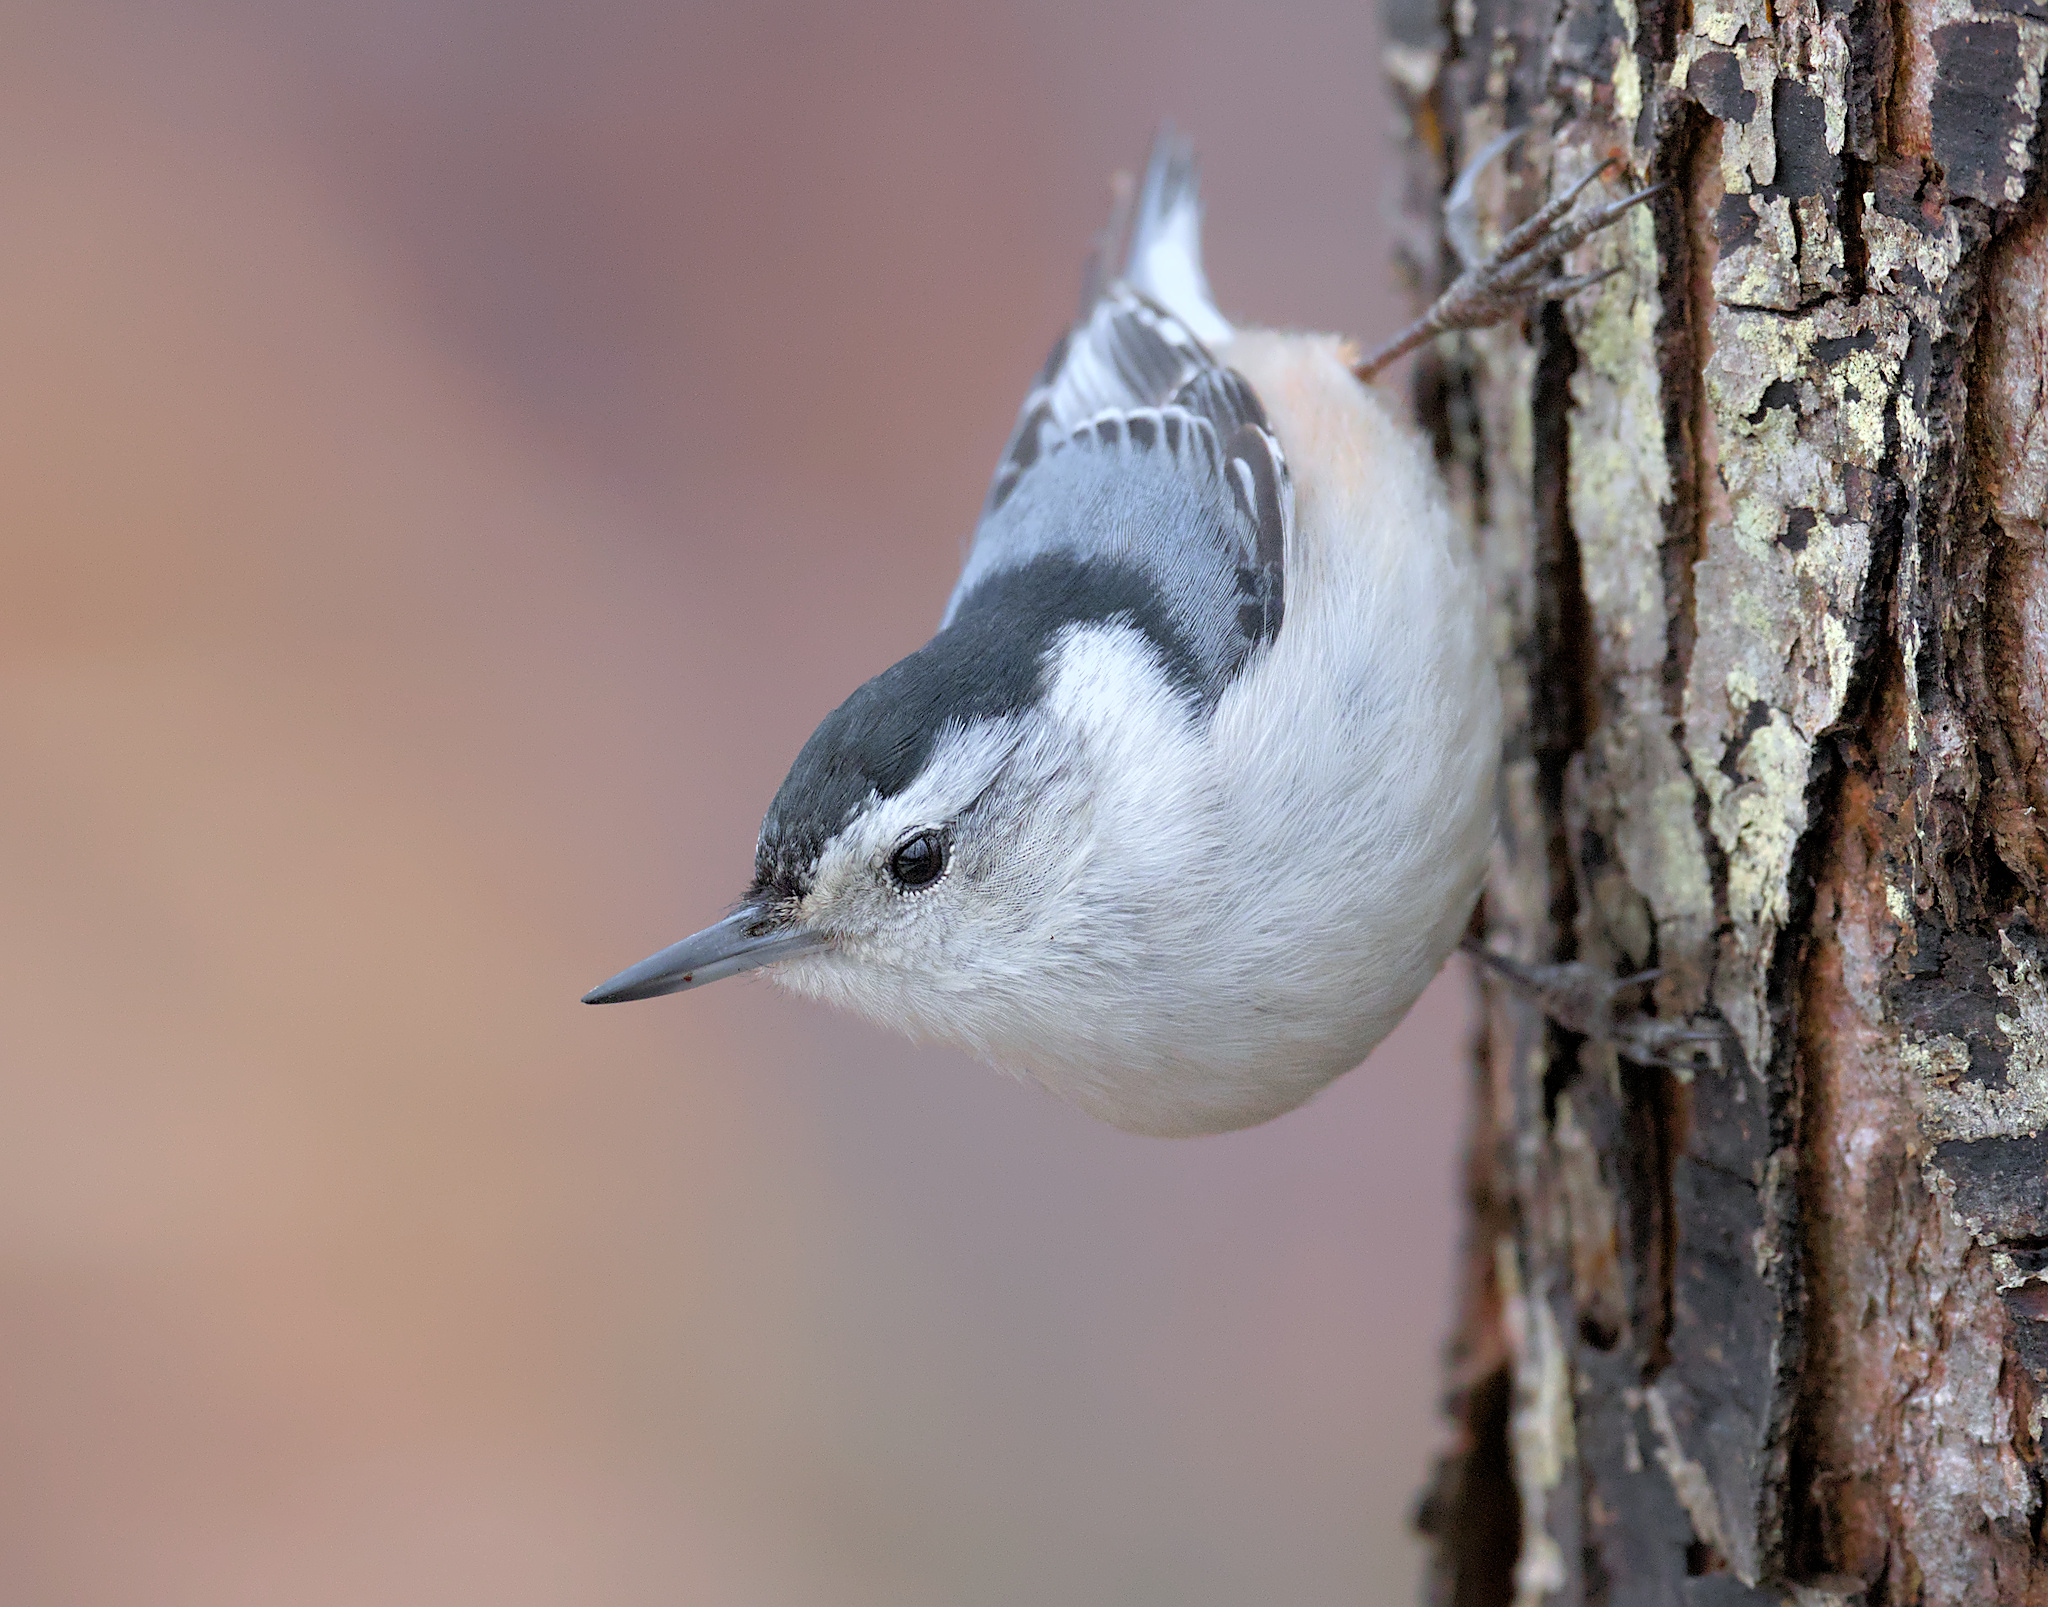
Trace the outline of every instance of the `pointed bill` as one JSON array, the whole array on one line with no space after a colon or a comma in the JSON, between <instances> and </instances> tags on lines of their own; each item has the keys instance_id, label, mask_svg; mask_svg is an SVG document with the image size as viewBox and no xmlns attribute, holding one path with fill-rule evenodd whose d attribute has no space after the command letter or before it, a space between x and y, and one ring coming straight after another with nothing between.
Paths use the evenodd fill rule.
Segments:
<instances>
[{"instance_id":1,"label":"pointed bill","mask_svg":"<svg viewBox=\"0 0 2048 1607\"><path fill-rule=\"evenodd\" d=\"M602 1004L655 997L696 987L822 947L827 940L821 933L783 928L756 935L754 930L764 919L763 909L749 905L711 926L622 971L582 997L585 1004Z\"/></svg>"}]
</instances>

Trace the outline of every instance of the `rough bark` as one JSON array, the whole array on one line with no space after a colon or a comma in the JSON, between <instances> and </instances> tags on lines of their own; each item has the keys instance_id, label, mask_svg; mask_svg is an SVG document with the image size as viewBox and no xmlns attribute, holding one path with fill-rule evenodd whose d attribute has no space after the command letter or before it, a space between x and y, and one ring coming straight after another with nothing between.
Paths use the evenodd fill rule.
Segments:
<instances>
[{"instance_id":1,"label":"rough bark","mask_svg":"<svg viewBox=\"0 0 2048 1607\"><path fill-rule=\"evenodd\" d=\"M1631 1064L1490 985L1476 1072L1465 1293L1453 1348L1450 1408L1459 1438L1422 1510L1437 1549L1431 1600L1446 1604L2048 1604L2041 1447L2048 1388L2048 900L2048 222L2038 140L2048 19L2040 0L1417 0L1387 0L1388 66L1408 121L1404 253L1421 294L1449 277L1439 207L1459 163L1504 128L1531 131L1480 188L1495 233L1606 157L1671 188L1568 265L1617 271L1595 290L1513 326L1439 345L1416 367L1416 397L1488 572L1510 723L1500 839L1483 913L1489 943L1525 961L1580 960L1615 973L1657 966L1656 1012L1726 1024L1722 1065L1685 1073Z\"/></svg>"}]
</instances>

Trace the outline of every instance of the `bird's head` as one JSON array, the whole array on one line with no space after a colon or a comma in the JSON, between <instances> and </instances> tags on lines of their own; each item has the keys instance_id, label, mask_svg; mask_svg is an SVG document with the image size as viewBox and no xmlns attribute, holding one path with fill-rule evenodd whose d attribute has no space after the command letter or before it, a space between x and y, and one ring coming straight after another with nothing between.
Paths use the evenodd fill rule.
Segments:
<instances>
[{"instance_id":1,"label":"bird's head","mask_svg":"<svg viewBox=\"0 0 2048 1607\"><path fill-rule=\"evenodd\" d=\"M921 1036L940 1036L989 1052L999 1016L1034 1012L1033 994L1060 959L1062 915L1089 853L1092 791L1087 757L1070 724L1051 717L1039 694L1036 651L1021 660L967 619L863 686L824 720L801 750L763 820L751 884L731 915L621 973L585 996L593 1004L654 997L767 966L778 981Z\"/></svg>"}]
</instances>

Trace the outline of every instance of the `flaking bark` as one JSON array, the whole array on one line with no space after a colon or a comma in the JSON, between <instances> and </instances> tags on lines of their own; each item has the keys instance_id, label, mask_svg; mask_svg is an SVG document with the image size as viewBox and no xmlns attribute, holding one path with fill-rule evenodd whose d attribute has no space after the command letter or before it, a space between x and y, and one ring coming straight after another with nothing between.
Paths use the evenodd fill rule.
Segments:
<instances>
[{"instance_id":1,"label":"flaking bark","mask_svg":"<svg viewBox=\"0 0 2048 1607\"><path fill-rule=\"evenodd\" d=\"M2048 1398L2048 390L2048 230L2039 133L2048 15L2034 0L1692 0L1386 0L1387 65L1408 125L1403 255L1420 297L1456 271L1441 234L1441 198L1462 161L1505 128L1531 131L1481 187L1495 236L1603 160L1622 158L1608 193L1666 180L1672 188L1567 261L1567 271L1618 270L1590 293L1499 330L1439 341L1416 366L1415 397L1487 570L1509 717L1500 842L1483 912L1489 942L1528 963L1579 959L1617 975L1658 966L1657 1014L1726 1024L1722 1066L1685 1075L1629 1063L1490 983L1475 1077L1465 1287L1450 1359L1455 1445L1424 1505L1436 1602L1818 1607L2048 1603L2041 1441Z\"/></svg>"}]
</instances>

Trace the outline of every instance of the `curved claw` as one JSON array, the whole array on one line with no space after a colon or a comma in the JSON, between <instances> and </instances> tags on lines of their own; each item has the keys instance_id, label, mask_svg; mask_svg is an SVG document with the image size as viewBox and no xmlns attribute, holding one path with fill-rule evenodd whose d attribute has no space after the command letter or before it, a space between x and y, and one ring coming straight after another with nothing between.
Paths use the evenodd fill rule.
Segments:
<instances>
[{"instance_id":1,"label":"curved claw","mask_svg":"<svg viewBox=\"0 0 2048 1607\"><path fill-rule=\"evenodd\" d=\"M1534 288L1542 300L1551 301L1565 300L1608 279L1620 271L1619 265L1582 275L1546 281Z\"/></svg>"},{"instance_id":2,"label":"curved claw","mask_svg":"<svg viewBox=\"0 0 2048 1607\"><path fill-rule=\"evenodd\" d=\"M1558 226L1585 190L1619 163L1611 157L1593 168L1510 232L1492 254L1491 263L1501 267L1518 261L1533 251L1547 251L1553 232L1562 233Z\"/></svg>"},{"instance_id":3,"label":"curved claw","mask_svg":"<svg viewBox=\"0 0 2048 1607\"><path fill-rule=\"evenodd\" d=\"M1569 252L1592 235L1620 220L1629 210L1669 188L1668 182L1649 186L1575 216L1567 216L1580 194L1619 163L1613 157L1593 168L1510 233L1488 257L1467 267L1421 318L1354 365L1353 372L1362 382L1441 332L1490 327L1521 310L1534 298L1563 298L1598 283L1614 270L1553 280L1544 277ZM1477 170L1512 143L1517 134L1491 141L1461 176L1451 195L1465 215L1445 223L1461 256L1474 249L1471 180Z\"/></svg>"},{"instance_id":4,"label":"curved claw","mask_svg":"<svg viewBox=\"0 0 2048 1607\"><path fill-rule=\"evenodd\" d=\"M1616 200L1593 208L1568 220L1553 230L1540 244L1540 250L1550 261L1556 261L1585 240L1621 219L1628 211L1670 188L1669 182L1665 182L1642 188Z\"/></svg>"},{"instance_id":5,"label":"curved claw","mask_svg":"<svg viewBox=\"0 0 2048 1607\"><path fill-rule=\"evenodd\" d=\"M1482 147L1464 166L1446 197L1443 209L1445 231L1463 267L1471 270L1484 261L1487 254L1481 247L1478 234L1476 183L1479 177L1492 163L1518 143L1527 133L1526 125L1497 136Z\"/></svg>"},{"instance_id":6,"label":"curved claw","mask_svg":"<svg viewBox=\"0 0 2048 1607\"><path fill-rule=\"evenodd\" d=\"M1662 969L1654 968L1617 978L1583 962L1534 964L1518 961L1491 949L1477 936L1466 936L1459 947L1513 987L1560 1027L1611 1047L1625 1059L1688 1076L1701 1067L1719 1067L1728 1033L1726 1024L1707 1016L1677 1019L1652 1017L1635 1008L1620 1008L1621 995L1659 979Z\"/></svg>"}]
</instances>

